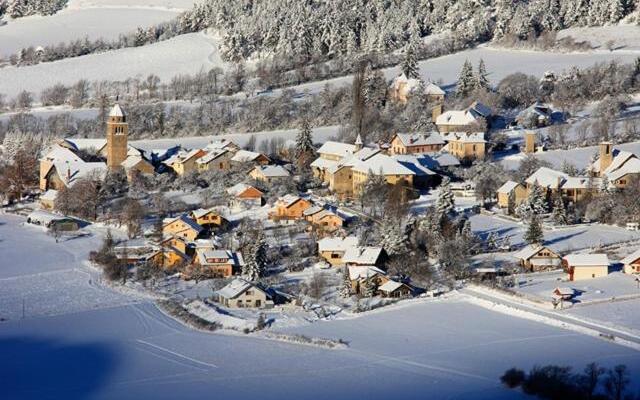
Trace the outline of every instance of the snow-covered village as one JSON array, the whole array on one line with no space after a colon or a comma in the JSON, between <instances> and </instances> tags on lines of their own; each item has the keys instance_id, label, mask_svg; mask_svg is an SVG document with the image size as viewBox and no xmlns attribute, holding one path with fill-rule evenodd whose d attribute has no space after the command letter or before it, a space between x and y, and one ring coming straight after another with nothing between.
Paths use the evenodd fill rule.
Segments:
<instances>
[{"instance_id":1,"label":"snow-covered village","mask_svg":"<svg viewBox=\"0 0 640 400\"><path fill-rule=\"evenodd\" d=\"M270 0L0 0L0 398L5 399L391 399L559 399L640 400L640 2L635 0Z\"/></svg>"}]
</instances>

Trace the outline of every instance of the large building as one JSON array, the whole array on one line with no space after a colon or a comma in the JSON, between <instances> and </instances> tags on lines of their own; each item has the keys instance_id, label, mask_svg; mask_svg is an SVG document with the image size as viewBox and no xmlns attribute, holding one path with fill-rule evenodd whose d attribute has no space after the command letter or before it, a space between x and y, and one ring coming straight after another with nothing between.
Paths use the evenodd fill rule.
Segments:
<instances>
[{"instance_id":1,"label":"large building","mask_svg":"<svg viewBox=\"0 0 640 400\"><path fill-rule=\"evenodd\" d=\"M390 153L394 155L399 154L421 154L438 152L444 147L446 143L442 137L438 132L432 132L428 134L423 134L415 133L411 134L405 133L399 133L395 134L390 143Z\"/></svg>"},{"instance_id":2,"label":"large building","mask_svg":"<svg viewBox=\"0 0 640 400\"><path fill-rule=\"evenodd\" d=\"M612 143L608 142L604 142L599 145L599 158L588 168L593 176L602 178L606 177L610 184L618 188L623 188L627 186L631 180L640 178L640 157L631 152L614 149Z\"/></svg>"}]
</instances>

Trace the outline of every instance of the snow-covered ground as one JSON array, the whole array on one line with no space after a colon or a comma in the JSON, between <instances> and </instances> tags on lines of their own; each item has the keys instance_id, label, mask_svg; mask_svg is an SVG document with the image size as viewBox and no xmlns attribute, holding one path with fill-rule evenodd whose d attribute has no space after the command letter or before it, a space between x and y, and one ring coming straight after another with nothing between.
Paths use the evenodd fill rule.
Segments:
<instances>
[{"instance_id":1,"label":"snow-covered ground","mask_svg":"<svg viewBox=\"0 0 640 400\"><path fill-rule=\"evenodd\" d=\"M616 52L623 51L640 51L640 26L634 25L607 25L609 26L589 27L576 27L562 30L558 32L558 39L569 37L574 38L576 42L587 42L593 47L602 50L608 50L607 45L610 40L613 44L613 48Z\"/></svg>"},{"instance_id":2,"label":"snow-covered ground","mask_svg":"<svg viewBox=\"0 0 640 400\"><path fill-rule=\"evenodd\" d=\"M570 314L598 321L610 326L620 326L633 329L640 332L640 299L614 302L605 302L597 304L589 305L585 307L575 307L566 311Z\"/></svg>"},{"instance_id":3,"label":"snow-covered ground","mask_svg":"<svg viewBox=\"0 0 640 400\"><path fill-rule=\"evenodd\" d=\"M153 73L160 77L165 82L179 74L194 74L202 70L207 71L216 66L224 66L218 52L217 39L201 32L179 36L168 40L141 47L121 49L99 54L95 54L31 66L17 67L8 67L0 69L0 92L12 97L24 89L38 94L45 88L58 83L70 85L82 78L91 81L110 80L124 80L138 76L143 78Z\"/></svg>"},{"instance_id":4,"label":"snow-covered ground","mask_svg":"<svg viewBox=\"0 0 640 400\"><path fill-rule=\"evenodd\" d=\"M593 157L598 155L599 150L597 146L591 146L587 147L583 147L566 150L554 150L543 152L534 153L535 157L548 162L555 168L560 168L565 161L580 169L586 168L592 161ZM498 159L503 166L508 169L517 169L520 163L526 156L523 152L517 154L509 155ZM640 142L632 142L621 144L615 144L613 148L628 151L635 153L640 153Z\"/></svg>"},{"instance_id":5,"label":"snow-covered ground","mask_svg":"<svg viewBox=\"0 0 640 400\"><path fill-rule=\"evenodd\" d=\"M317 337L348 340L350 348L338 350L288 344L249 336L210 334L189 329L163 314L149 302L84 281L86 253L100 242L98 235L57 243L40 229L21 225L24 218L0 214L1 289L0 316L9 320L0 323L0 351L4 360L0 365L0 376L4 377L3 394L6 398L35 399L48 398L139 399L195 399L212 393L221 398L249 399L258 396L264 399L301 398L309 399L348 398L386 399L392 396L413 399L425 398L500 399L525 398L520 393L503 387L497 378L508 368L516 366L526 369L536 364L559 363L580 367L593 360L607 366L624 363L633 371L640 371L640 353L599 339L479 307L455 296L440 300L417 300L385 309L335 320L286 327L283 331ZM13 314L14 305L24 298L28 307L25 320ZM48 313L51 304L59 304L55 313ZM57 279L43 279L42 273L46 273ZM90 232L97 233L99 228L91 227Z\"/></svg>"},{"instance_id":6,"label":"snow-covered ground","mask_svg":"<svg viewBox=\"0 0 640 400\"><path fill-rule=\"evenodd\" d=\"M554 229L545 229L544 233L545 243L558 251L565 252L608 245L623 242L640 239L640 232L630 231L616 226L596 224L565 227L558 227ZM483 238L492 233L497 234L499 238L509 237L512 245L517 247L526 245L523 238L526 229L526 225L508 220L497 216L481 215L475 215L470 218L472 230Z\"/></svg>"},{"instance_id":7,"label":"snow-covered ground","mask_svg":"<svg viewBox=\"0 0 640 400\"><path fill-rule=\"evenodd\" d=\"M44 17L40 16L26 17L11 21L4 26L0 26L0 56L7 57L18 52L21 48L53 45L87 37L91 40L102 38L109 41L117 39L119 35L135 31L139 27L148 27L177 17L178 11L124 7L122 8L83 8L66 9L52 16Z\"/></svg>"},{"instance_id":8,"label":"snow-covered ground","mask_svg":"<svg viewBox=\"0 0 640 400\"><path fill-rule=\"evenodd\" d=\"M280 138L286 140L295 140L295 137L299 130L295 129L282 130L266 131L248 133L234 133L215 136L202 136L156 139L132 141L131 144L136 147L147 151L166 149L179 145L189 149L198 148L203 148L212 141L227 139L232 141L241 147L246 145L252 135L256 136L256 147L259 148L262 141L276 138ZM337 135L341 126L327 126L312 129L312 133L314 142L321 143Z\"/></svg>"},{"instance_id":9,"label":"snow-covered ground","mask_svg":"<svg viewBox=\"0 0 640 400\"><path fill-rule=\"evenodd\" d=\"M560 286L574 289L575 293L575 299L576 304L596 302L604 300L609 300L613 298L640 296L640 292L635 281L635 277L621 272L614 272L605 277L593 279L576 281L567 281L567 274L561 271L553 272L519 275L519 286L515 290L522 293L544 301L550 301L554 289ZM594 306L590 304L589 309ZM587 316L588 312L583 315Z\"/></svg>"}]
</instances>

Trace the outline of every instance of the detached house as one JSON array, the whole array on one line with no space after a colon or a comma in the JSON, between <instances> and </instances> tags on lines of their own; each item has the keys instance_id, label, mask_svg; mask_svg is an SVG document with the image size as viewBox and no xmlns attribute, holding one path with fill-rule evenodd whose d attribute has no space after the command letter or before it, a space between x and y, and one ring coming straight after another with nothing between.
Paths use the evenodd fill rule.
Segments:
<instances>
[{"instance_id":1,"label":"detached house","mask_svg":"<svg viewBox=\"0 0 640 400\"><path fill-rule=\"evenodd\" d=\"M225 171L230 169L230 162L231 154L228 150L224 149L214 149L208 151L201 157L196 160L196 164L199 171L211 171L209 170Z\"/></svg>"},{"instance_id":2,"label":"detached house","mask_svg":"<svg viewBox=\"0 0 640 400\"><path fill-rule=\"evenodd\" d=\"M206 247L196 249L196 256L193 262L203 268L207 275L214 277L229 277L239 272L244 264L244 261L241 253L228 250L218 250Z\"/></svg>"},{"instance_id":3,"label":"detached house","mask_svg":"<svg viewBox=\"0 0 640 400\"><path fill-rule=\"evenodd\" d=\"M298 220L304 219L304 211L311 207L312 205L310 201L294 195L288 194L277 200L272 210L269 214L269 218L274 221L282 223L292 223Z\"/></svg>"},{"instance_id":4,"label":"detached house","mask_svg":"<svg viewBox=\"0 0 640 400\"><path fill-rule=\"evenodd\" d=\"M401 154L420 154L437 152L441 150L446 144L441 135L437 132L432 132L428 134L413 134L401 133L395 134L390 143L390 151L392 155Z\"/></svg>"},{"instance_id":5,"label":"detached house","mask_svg":"<svg viewBox=\"0 0 640 400\"><path fill-rule=\"evenodd\" d=\"M512 181L507 181L497 190L497 194L498 206L502 208L509 208L509 199L512 198L513 200L513 206L516 207L526 200L527 196L527 191L526 187L519 183Z\"/></svg>"},{"instance_id":6,"label":"detached house","mask_svg":"<svg viewBox=\"0 0 640 400\"><path fill-rule=\"evenodd\" d=\"M640 249L624 258L621 262L624 266L624 272L628 274L640 274Z\"/></svg>"},{"instance_id":7,"label":"detached house","mask_svg":"<svg viewBox=\"0 0 640 400\"><path fill-rule=\"evenodd\" d=\"M380 268L383 267L387 257L386 253L382 247L350 247L345 253L342 260L346 266L375 266Z\"/></svg>"},{"instance_id":8,"label":"detached house","mask_svg":"<svg viewBox=\"0 0 640 400\"><path fill-rule=\"evenodd\" d=\"M181 237L187 241L194 241L201 233L205 229L186 215L182 215L176 218L166 220L163 226L163 234L166 235L177 236Z\"/></svg>"},{"instance_id":9,"label":"detached house","mask_svg":"<svg viewBox=\"0 0 640 400\"><path fill-rule=\"evenodd\" d=\"M288 170L281 166L276 166L269 165L265 166L257 166L248 174L255 180L267 183L271 183L280 182L290 178L290 174Z\"/></svg>"},{"instance_id":10,"label":"detached house","mask_svg":"<svg viewBox=\"0 0 640 400\"><path fill-rule=\"evenodd\" d=\"M204 227L213 228L213 227L220 228L227 228L228 222L217 210L213 208L209 209L203 209L201 208L191 211L190 216L197 224Z\"/></svg>"},{"instance_id":11,"label":"detached house","mask_svg":"<svg viewBox=\"0 0 640 400\"><path fill-rule=\"evenodd\" d=\"M443 148L460 160L483 160L485 157L486 147L485 132L464 132L450 131L441 135L448 144Z\"/></svg>"},{"instance_id":12,"label":"detached house","mask_svg":"<svg viewBox=\"0 0 640 400\"><path fill-rule=\"evenodd\" d=\"M274 306L274 302L269 292L258 285L243 279L237 278L223 288L215 292L218 302L229 308L270 308Z\"/></svg>"},{"instance_id":13,"label":"detached house","mask_svg":"<svg viewBox=\"0 0 640 400\"><path fill-rule=\"evenodd\" d=\"M198 167L197 160L203 157L207 154L205 150L201 149L195 149L188 152L180 152L177 154L164 161L164 164L170 167L174 170L177 175L181 176L196 170Z\"/></svg>"},{"instance_id":14,"label":"detached house","mask_svg":"<svg viewBox=\"0 0 640 400\"><path fill-rule=\"evenodd\" d=\"M267 165L271 162L270 158L263 154L251 151L243 150L238 150L235 155L231 159L231 161L237 163L251 163L255 165Z\"/></svg>"},{"instance_id":15,"label":"detached house","mask_svg":"<svg viewBox=\"0 0 640 400\"><path fill-rule=\"evenodd\" d=\"M318 253L320 257L324 258L327 262L333 266L339 266L344 265L343 258L348 249L353 248L358 246L358 238L354 236L348 236L343 238L335 237L329 237L321 239L317 242L318 248Z\"/></svg>"},{"instance_id":16,"label":"detached house","mask_svg":"<svg viewBox=\"0 0 640 400\"><path fill-rule=\"evenodd\" d=\"M640 159L638 155L627 151L621 151L613 148L611 142L604 142L600 144L599 158L588 168L592 175L598 177L606 177L611 185L617 188L625 188L631 180L640 178Z\"/></svg>"},{"instance_id":17,"label":"detached house","mask_svg":"<svg viewBox=\"0 0 640 400\"><path fill-rule=\"evenodd\" d=\"M514 257L520 260L520 264L522 268L532 272L555 269L561 267L562 263L562 259L560 255L547 247L539 245L529 245L514 254Z\"/></svg>"},{"instance_id":18,"label":"detached house","mask_svg":"<svg viewBox=\"0 0 640 400\"><path fill-rule=\"evenodd\" d=\"M437 116L435 120L435 123L440 133L476 131L488 125L488 121L492 113L491 109L487 106L479 102L475 102L470 106L463 110L453 110L447 111Z\"/></svg>"},{"instance_id":19,"label":"detached house","mask_svg":"<svg viewBox=\"0 0 640 400\"><path fill-rule=\"evenodd\" d=\"M362 294L368 285L372 284L377 288L379 288L390 281L384 271L374 266L348 266L349 278L351 282L351 286L354 293Z\"/></svg>"},{"instance_id":20,"label":"detached house","mask_svg":"<svg viewBox=\"0 0 640 400\"><path fill-rule=\"evenodd\" d=\"M610 263L606 254L571 254L564 257L562 263L564 268L567 272L570 281L574 281L604 277L608 275Z\"/></svg>"},{"instance_id":21,"label":"detached house","mask_svg":"<svg viewBox=\"0 0 640 400\"><path fill-rule=\"evenodd\" d=\"M428 98L430 102L443 103L445 96L445 92L443 89L431 82L423 83L420 79L412 78L407 78L405 74L403 73L394 79L389 88L389 97L393 100L398 102L404 104L409 100L410 96L417 93L418 89L422 88L424 93Z\"/></svg>"},{"instance_id":22,"label":"detached house","mask_svg":"<svg viewBox=\"0 0 640 400\"><path fill-rule=\"evenodd\" d=\"M242 209L248 209L256 207L260 207L264 204L263 192L250 185L239 183L225 190L230 197L229 202L229 206L233 209L237 210Z\"/></svg>"}]
</instances>

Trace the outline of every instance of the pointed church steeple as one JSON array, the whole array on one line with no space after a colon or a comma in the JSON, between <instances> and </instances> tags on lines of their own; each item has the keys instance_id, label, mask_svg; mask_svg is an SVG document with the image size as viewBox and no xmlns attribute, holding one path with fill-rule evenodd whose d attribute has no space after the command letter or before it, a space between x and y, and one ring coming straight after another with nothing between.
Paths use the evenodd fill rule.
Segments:
<instances>
[{"instance_id":1,"label":"pointed church steeple","mask_svg":"<svg viewBox=\"0 0 640 400\"><path fill-rule=\"evenodd\" d=\"M109 169L115 169L120 168L123 161L127 158L128 144L128 124L126 120L126 114L117 102L112 108L109 113L107 124L107 165Z\"/></svg>"},{"instance_id":2,"label":"pointed church steeple","mask_svg":"<svg viewBox=\"0 0 640 400\"><path fill-rule=\"evenodd\" d=\"M363 147L363 141L360 134L358 134L356 139L354 143L356 152L362 149Z\"/></svg>"}]
</instances>

